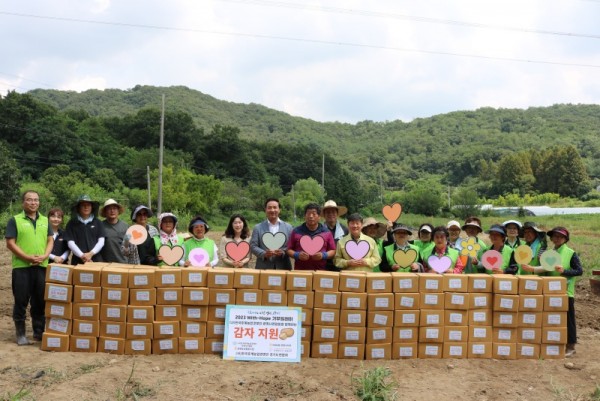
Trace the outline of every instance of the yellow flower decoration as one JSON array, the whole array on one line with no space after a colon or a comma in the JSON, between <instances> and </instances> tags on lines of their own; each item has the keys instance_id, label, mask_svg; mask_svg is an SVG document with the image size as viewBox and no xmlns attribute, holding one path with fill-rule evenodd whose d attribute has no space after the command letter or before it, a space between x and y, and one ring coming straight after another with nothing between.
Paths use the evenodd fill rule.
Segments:
<instances>
[{"instance_id":1,"label":"yellow flower decoration","mask_svg":"<svg viewBox=\"0 0 600 401\"><path fill-rule=\"evenodd\" d=\"M478 243L476 238L474 237L470 237L465 241L461 242L462 247L461 251L461 255L472 257L476 257L478 252L481 248L480 244Z\"/></svg>"}]
</instances>

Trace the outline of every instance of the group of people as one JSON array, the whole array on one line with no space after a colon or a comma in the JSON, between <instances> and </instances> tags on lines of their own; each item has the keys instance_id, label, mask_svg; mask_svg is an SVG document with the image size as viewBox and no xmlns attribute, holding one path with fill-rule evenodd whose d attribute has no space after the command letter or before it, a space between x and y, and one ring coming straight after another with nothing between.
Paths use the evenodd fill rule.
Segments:
<instances>
[{"instance_id":1,"label":"group of people","mask_svg":"<svg viewBox=\"0 0 600 401\"><path fill-rule=\"evenodd\" d=\"M478 217L468 217L463 225L454 220L436 227L428 223L422 224L416 233L417 239L409 240L414 231L406 225L390 221L382 223L371 217L364 219L358 212L347 215L347 227L338 220L349 211L330 199L323 206L310 202L304 209L304 222L296 228L280 219L281 205L277 198L268 198L264 204L266 219L254 227L251 233L244 215L236 214L231 217L219 244L206 236L210 229L206 219L199 215L191 219L186 233L177 231L178 218L172 212L158 215L158 229L147 223L153 212L145 204L134 207L130 216L133 224L143 227L146 232L143 242L133 240L128 232L130 226L120 218L126 208L110 198L101 206L87 195L81 195L73 206L72 217L62 231L64 212L57 208L50 209L48 218L39 213L39 193L27 190L22 197L23 211L9 220L6 232L7 247L12 253L12 285L15 302L13 310L17 344L22 345L30 343L25 334L26 307L30 304L34 340L40 340L45 325L44 305L45 268L49 262L64 263L79 264L89 262L113 262L130 264L213 267L218 265L236 268L249 267L252 256L257 269L405 272L438 272L432 264L445 257L445 273L464 274L471 273L561 275L567 278L569 302L567 354L575 353L576 334L574 306L574 278L584 273L577 252L566 246L571 236L565 227L557 227L545 233L533 222L521 223L515 220L492 225L487 232L491 245L486 245L479 236L483 231L481 221ZM541 267L540 257L547 248L546 237L550 238L555 250L561 255L561 264L550 272ZM502 254L502 263L489 270L482 264L481 257L489 249ZM529 245L533 256L529 264L517 264L513 250L521 245ZM460 252L467 244L476 245L480 250L466 256ZM228 251L239 246L243 253ZM461 238L461 231L465 232L467 239ZM175 251L175 258L168 256Z\"/></svg>"}]
</instances>

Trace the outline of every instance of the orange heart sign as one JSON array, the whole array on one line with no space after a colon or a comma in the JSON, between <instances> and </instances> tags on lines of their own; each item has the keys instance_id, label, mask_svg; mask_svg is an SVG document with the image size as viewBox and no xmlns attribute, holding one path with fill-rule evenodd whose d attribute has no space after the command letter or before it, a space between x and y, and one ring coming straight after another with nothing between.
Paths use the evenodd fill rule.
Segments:
<instances>
[{"instance_id":1,"label":"orange heart sign","mask_svg":"<svg viewBox=\"0 0 600 401\"><path fill-rule=\"evenodd\" d=\"M185 252L183 247L177 245L172 247L172 248L167 245L162 245L158 251L158 255L162 256L164 263L170 266L174 266L180 261L183 256Z\"/></svg>"},{"instance_id":2,"label":"orange heart sign","mask_svg":"<svg viewBox=\"0 0 600 401\"><path fill-rule=\"evenodd\" d=\"M418 254L416 250L410 249L406 251L398 249L399 250L394 251L393 256L394 261L402 268L405 268L410 266L417 260Z\"/></svg>"},{"instance_id":3,"label":"orange heart sign","mask_svg":"<svg viewBox=\"0 0 600 401\"><path fill-rule=\"evenodd\" d=\"M397 221L401 215L402 211L402 207L400 203L396 202L391 205L385 205L382 209L382 213L386 220L393 222Z\"/></svg>"},{"instance_id":4,"label":"orange heart sign","mask_svg":"<svg viewBox=\"0 0 600 401\"><path fill-rule=\"evenodd\" d=\"M144 243L147 239L148 233L145 227L141 225L136 224L131 226L127 229L126 234L130 236L129 242L134 245L140 245Z\"/></svg>"}]
</instances>

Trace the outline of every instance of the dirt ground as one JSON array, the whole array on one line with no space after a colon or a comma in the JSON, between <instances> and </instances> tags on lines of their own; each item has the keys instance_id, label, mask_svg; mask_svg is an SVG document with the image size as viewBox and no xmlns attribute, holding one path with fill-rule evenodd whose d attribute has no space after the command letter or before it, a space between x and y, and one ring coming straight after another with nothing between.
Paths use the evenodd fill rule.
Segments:
<instances>
[{"instance_id":1,"label":"dirt ground","mask_svg":"<svg viewBox=\"0 0 600 401\"><path fill-rule=\"evenodd\" d=\"M600 400L600 394L592 399L592 394L600 384L600 298L590 293L588 279L580 280L576 295L576 304L579 339L576 357L563 360L519 360L515 361L451 359L427 360L362 361L314 359L305 359L299 364L240 362L226 361L215 355L188 355L116 356L107 354L55 353L41 351L38 345L18 347L14 341L14 327L11 316L12 306L10 255L2 243L0 249L0 400L117 400L121 399L246 400L356 400L350 379L366 370L380 366L389 368L395 381L399 400L558 400Z\"/></svg>"}]
</instances>

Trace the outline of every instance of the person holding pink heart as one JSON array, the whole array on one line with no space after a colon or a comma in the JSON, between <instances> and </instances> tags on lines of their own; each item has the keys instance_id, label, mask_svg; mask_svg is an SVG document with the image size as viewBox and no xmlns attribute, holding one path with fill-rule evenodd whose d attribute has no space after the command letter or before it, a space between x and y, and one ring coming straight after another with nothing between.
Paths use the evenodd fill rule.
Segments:
<instances>
[{"instance_id":1,"label":"person holding pink heart","mask_svg":"<svg viewBox=\"0 0 600 401\"><path fill-rule=\"evenodd\" d=\"M334 261L335 266L342 270L355 271L363 271L372 272L374 267L379 265L381 259L375 241L370 237L362 233L363 220L361 215L356 212L348 216L347 221L349 229L349 234L343 237L338 241L335 254Z\"/></svg>"},{"instance_id":2,"label":"person holding pink heart","mask_svg":"<svg viewBox=\"0 0 600 401\"><path fill-rule=\"evenodd\" d=\"M213 240L205 236L210 228L203 217L197 214L189 223L188 230L192 235L192 237L185 241L183 245L185 252L185 258L184 267L194 266L197 267L215 267L218 263L218 250L217 246ZM193 252L197 249L201 249L206 252Z\"/></svg>"},{"instance_id":3,"label":"person holding pink heart","mask_svg":"<svg viewBox=\"0 0 600 401\"><path fill-rule=\"evenodd\" d=\"M463 272L465 266L464 265L459 257L459 253L456 249L452 248L448 245L448 239L449 235L448 230L445 226L438 226L433 229L432 234L434 245L430 250L421 251L421 257L423 261L425 272L440 273L452 273L459 274Z\"/></svg>"},{"instance_id":4,"label":"person holding pink heart","mask_svg":"<svg viewBox=\"0 0 600 401\"><path fill-rule=\"evenodd\" d=\"M184 248L183 250L184 239L183 235L177 233L177 217L172 213L166 212L161 214L158 216L159 224L159 234L153 238L158 262L158 266L165 266L164 256L161 253L161 247L165 246L167 249L179 249L181 254L176 257L180 260L169 265L184 265Z\"/></svg>"},{"instance_id":5,"label":"person holding pink heart","mask_svg":"<svg viewBox=\"0 0 600 401\"><path fill-rule=\"evenodd\" d=\"M394 243L384 246L384 254L380 266L380 270L383 272L416 272L423 271L423 266L419 255L420 251L417 246L409 243L408 239L412 235L412 231L404 224L394 224L392 231ZM408 257L404 264L396 261L398 253L409 256ZM410 257L410 255L414 255L414 257Z\"/></svg>"},{"instance_id":6,"label":"person holding pink heart","mask_svg":"<svg viewBox=\"0 0 600 401\"><path fill-rule=\"evenodd\" d=\"M227 244L234 243L238 245L235 249L237 250L241 247L240 243L244 242L248 244L247 248L250 249L250 242L249 240L250 234L247 222L243 215L239 214L233 214L230 219L224 234L221 238L219 248L219 256L221 261L228 267L240 268L245 267L249 267L249 263L251 259L251 254L249 251L241 260L234 260L229 254L227 251Z\"/></svg>"},{"instance_id":7,"label":"person holding pink heart","mask_svg":"<svg viewBox=\"0 0 600 401\"><path fill-rule=\"evenodd\" d=\"M502 255L502 264L498 266L486 271L493 274L516 274L518 270L518 265L515 260L513 249L505 243L506 237L506 233L504 227L499 224L493 224L486 233L490 235L489 236L491 243L492 244L483 251L494 250L498 252Z\"/></svg>"}]
</instances>

